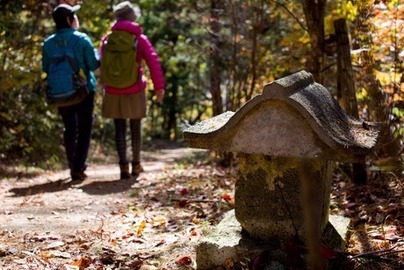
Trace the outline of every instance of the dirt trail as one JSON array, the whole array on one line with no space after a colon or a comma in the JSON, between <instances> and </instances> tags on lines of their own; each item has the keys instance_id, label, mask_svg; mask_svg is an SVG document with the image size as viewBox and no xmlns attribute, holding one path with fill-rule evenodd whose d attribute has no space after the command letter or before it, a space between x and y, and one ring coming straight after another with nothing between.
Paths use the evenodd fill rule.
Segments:
<instances>
[{"instance_id":1,"label":"dirt trail","mask_svg":"<svg viewBox=\"0 0 404 270\"><path fill-rule=\"evenodd\" d=\"M119 180L119 169L116 164L100 165L91 162L87 172L90 177L78 185L71 185L68 171L46 172L34 178L21 175L0 180L0 270L28 269L32 270L55 269L70 269L171 270L196 269L195 245L222 219L224 213L234 208L234 190L236 175L234 170L211 165L207 160L207 151L174 146L168 149L155 144L149 150L142 152L144 171L137 179ZM351 263L360 265L360 269L402 269L402 251L396 250L402 247L402 223L399 218L399 207L402 196L402 183L394 179L386 186L371 185L365 186L347 186L342 178L335 181L332 196L334 214L345 214L352 218L352 224L363 224L361 213L369 217L364 230L362 225L352 228L348 252L371 254L376 250L387 250L390 254L391 261L370 261L364 266L361 257ZM377 220L388 214L382 225ZM391 266L383 268L382 264ZM109 158L105 157L102 164Z\"/></svg>"},{"instance_id":2,"label":"dirt trail","mask_svg":"<svg viewBox=\"0 0 404 270\"><path fill-rule=\"evenodd\" d=\"M36 177L27 177L23 174L0 180L0 269L10 270L23 269L146 269L195 269L195 256L194 247L209 226L216 223L224 212L232 208L233 204L222 200L222 194L229 194L235 183L224 179L225 174L212 166L198 162L206 159L208 151L188 148L171 144L165 148L155 144L142 153L142 164L145 170L137 179L119 180L119 167L115 164L103 165L91 163L86 172L89 177L80 184L72 185L68 170L43 173ZM181 268L178 264L179 260L180 264L187 263ZM93 162L99 157L92 157ZM109 158L105 157L102 164Z\"/></svg>"},{"instance_id":3,"label":"dirt trail","mask_svg":"<svg viewBox=\"0 0 404 270\"><path fill-rule=\"evenodd\" d=\"M166 166L171 166L175 161L190 157L195 150L184 148L164 149L153 152L147 153L143 165L146 171L136 179L119 181L119 169L115 164L107 165L90 165L87 170L88 179L81 183L73 186L70 182L68 170L50 173L31 179L24 179L0 181L0 202L2 206L0 212L0 231L7 231L15 233L34 231L40 233L73 233L78 229L83 230L87 229L96 230L101 226L105 226L112 222L116 212L130 204L132 187L140 186L143 179L153 177L165 171Z\"/></svg>"}]
</instances>

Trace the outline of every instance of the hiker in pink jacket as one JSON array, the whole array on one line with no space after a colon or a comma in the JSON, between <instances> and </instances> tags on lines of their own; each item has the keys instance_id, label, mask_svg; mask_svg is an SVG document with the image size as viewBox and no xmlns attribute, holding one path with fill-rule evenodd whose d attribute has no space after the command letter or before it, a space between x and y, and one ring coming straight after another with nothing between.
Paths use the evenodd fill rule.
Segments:
<instances>
[{"instance_id":1,"label":"hiker in pink jacket","mask_svg":"<svg viewBox=\"0 0 404 270\"><path fill-rule=\"evenodd\" d=\"M142 29L135 21L140 15L140 10L128 1L119 4L114 7L114 13L116 21L111 27L111 31L124 31L129 33L136 37L136 59L133 60L138 62L138 68L139 80L129 87L121 88L115 88L104 84L105 93L103 98L102 113L104 117L114 119L115 131L115 142L119 158L120 172L121 179L126 179L131 178L131 175L136 176L144 170L140 163L141 137L141 119L146 116L146 95L145 91L146 85L146 79L143 75L142 61L145 60L149 70L158 102L161 102L164 96L165 83L162 69L158 56L148 38L142 33ZM126 119L129 119L133 157L131 161L132 165L132 170L129 174L129 163L126 154L126 127L127 123ZM102 64L102 56L108 39L108 35L102 39L100 51L101 59Z\"/></svg>"}]
</instances>

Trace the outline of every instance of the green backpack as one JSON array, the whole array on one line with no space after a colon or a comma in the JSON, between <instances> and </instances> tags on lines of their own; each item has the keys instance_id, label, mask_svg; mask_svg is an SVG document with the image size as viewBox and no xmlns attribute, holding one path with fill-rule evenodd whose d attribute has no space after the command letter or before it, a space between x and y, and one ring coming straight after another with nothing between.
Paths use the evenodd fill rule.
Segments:
<instances>
[{"instance_id":1,"label":"green backpack","mask_svg":"<svg viewBox=\"0 0 404 270\"><path fill-rule=\"evenodd\" d=\"M100 70L100 79L103 84L115 88L125 88L134 85L138 80L139 74L139 66L136 60L137 50L136 51L137 39L131 34L124 31L113 31L108 37L102 54Z\"/></svg>"}]
</instances>

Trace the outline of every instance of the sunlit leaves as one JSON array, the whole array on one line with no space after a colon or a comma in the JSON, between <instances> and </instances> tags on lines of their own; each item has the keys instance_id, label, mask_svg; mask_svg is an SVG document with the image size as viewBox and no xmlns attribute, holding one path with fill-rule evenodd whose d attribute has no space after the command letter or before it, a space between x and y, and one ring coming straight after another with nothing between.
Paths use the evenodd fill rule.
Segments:
<instances>
[{"instance_id":1,"label":"sunlit leaves","mask_svg":"<svg viewBox=\"0 0 404 270\"><path fill-rule=\"evenodd\" d=\"M300 1L253 1L233 0L225 1L219 19L222 29L219 34L221 49L215 59L220 59L221 91L228 110L237 110L246 100L246 92L252 89L253 95L260 93L264 84L292 72L306 68L306 58L312 53L304 15ZM156 49L162 63L166 80L166 98L164 104L156 105L151 94L147 127L147 135L181 138L182 123L192 124L211 115L210 77L210 64L209 53L212 44L210 38L210 1L161 0L155 1L141 0L136 3L141 7L142 15L138 21ZM24 153L18 143L30 142L32 149L45 149L49 153L40 156L48 157L59 148L60 136L56 110L48 107L44 101L43 80L41 73L41 48L43 39L55 30L51 15L52 7L49 1L0 1L0 34L0 126L6 129L0 150ZM333 20L342 17L348 20L354 49L365 50L353 57L358 76L357 84L360 106L367 109L373 97L369 92L369 85L364 81L374 74L381 83L384 93L388 94L386 108L402 102L403 94L401 80L403 55L401 45L404 41L402 0L379 1L377 6L371 0L352 1L327 1L325 28L326 37L333 33ZM98 0L81 1L82 7L77 13L81 22L81 31L88 33L97 48L103 35L107 33L113 20L112 6L119 1ZM96 95L94 139L98 142L113 146L113 128L111 122L102 118L100 111L102 95ZM325 71L327 88L335 88L335 73L331 68ZM29 126L22 131L13 134L10 130L21 124ZM52 145L41 146L42 138L48 138ZM372 64L367 60L373 57L375 61L373 66L367 69ZM253 62L256 68L255 77L253 81ZM153 84L149 79L148 84L149 91ZM329 57L330 66L334 59ZM37 151L29 149L31 154ZM256 35L255 44L252 38Z\"/></svg>"}]
</instances>

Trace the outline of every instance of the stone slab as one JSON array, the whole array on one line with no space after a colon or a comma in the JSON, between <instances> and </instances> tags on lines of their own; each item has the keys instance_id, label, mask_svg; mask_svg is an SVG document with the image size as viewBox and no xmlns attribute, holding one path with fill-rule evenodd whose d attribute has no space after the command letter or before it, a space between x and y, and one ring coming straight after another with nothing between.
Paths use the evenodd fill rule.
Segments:
<instances>
[{"instance_id":1,"label":"stone slab","mask_svg":"<svg viewBox=\"0 0 404 270\"><path fill-rule=\"evenodd\" d=\"M349 229L350 219L346 217L335 215L329 215L329 222L326 227L323 234L323 238L329 247L335 249L342 250L346 249L347 245L347 240Z\"/></svg>"},{"instance_id":2,"label":"stone slab","mask_svg":"<svg viewBox=\"0 0 404 270\"><path fill-rule=\"evenodd\" d=\"M196 255L197 269L203 270L206 269L211 269L218 266L223 266L227 260L236 262L246 260L246 258L255 258L265 251L272 250L268 256L285 260L282 256L281 251L275 247L277 247L277 243L259 243L243 235L241 226L236 219L234 209L226 213L223 219L211 233L196 246ZM273 267L268 269L284 269L281 263L274 261L272 263Z\"/></svg>"},{"instance_id":3,"label":"stone slab","mask_svg":"<svg viewBox=\"0 0 404 270\"><path fill-rule=\"evenodd\" d=\"M235 216L234 209L225 214L223 219L210 234L203 239L196 247L196 257L197 269L202 270L212 269L219 266L223 266L228 261L239 262L244 261L248 258L250 262L262 254L271 259L263 269L269 270L288 269L287 264L287 256L282 251L279 243L273 242L268 243L260 242L251 239L242 233L242 228ZM326 228L323 237L327 245L333 248L343 250L346 244L345 238L348 230L349 219L339 216L330 216L330 222Z\"/></svg>"}]
</instances>

